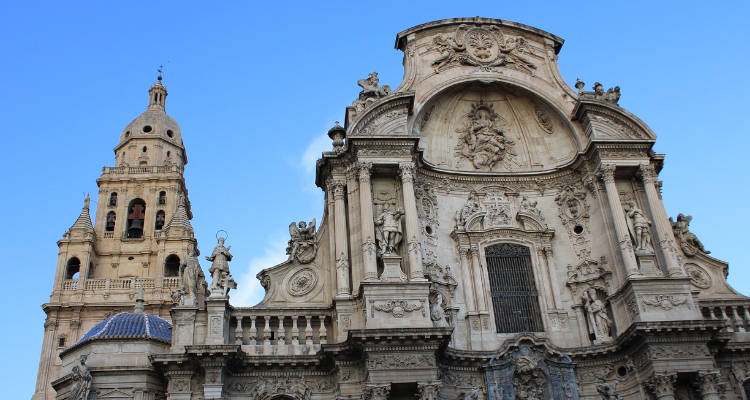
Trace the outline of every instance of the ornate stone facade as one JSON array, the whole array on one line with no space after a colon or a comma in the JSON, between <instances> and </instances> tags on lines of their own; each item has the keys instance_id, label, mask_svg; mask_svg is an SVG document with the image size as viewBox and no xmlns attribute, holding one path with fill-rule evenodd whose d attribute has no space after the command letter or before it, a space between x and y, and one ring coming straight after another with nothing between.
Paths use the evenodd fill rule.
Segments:
<instances>
[{"instance_id":1,"label":"ornate stone facade","mask_svg":"<svg viewBox=\"0 0 750 400\"><path fill-rule=\"evenodd\" d=\"M88 204L60 242L60 260L47 318L36 398L117 397L187 399L552 399L745 399L750 367L750 299L735 292L726 282L727 264L712 257L688 226L691 218L681 214L671 223L657 189L664 156L652 152L656 136L645 124L619 105L621 89L596 83L589 92L579 80L573 89L564 84L555 62L563 40L540 30L504 20L460 18L426 23L397 34L396 47L404 52L405 79L394 91L379 82L376 72L357 82L362 90L340 124L328 131L333 146L317 162L316 183L325 193L325 209L320 221L290 223L289 259L257 274L267 294L255 307L232 307L229 290L236 287L229 270L230 250L221 237L211 256L210 286L200 267L182 172L185 157L176 123L164 113L161 82L152 87L149 110L127 127L116 150L116 167L104 168L96 224L91 223ZM138 288L144 289L147 311L171 320L171 338L140 342L123 338L76 342L95 324L132 302ZM155 142L171 148L166 154L133 154L128 150ZM62 349L60 366L52 361Z\"/></svg>"}]
</instances>

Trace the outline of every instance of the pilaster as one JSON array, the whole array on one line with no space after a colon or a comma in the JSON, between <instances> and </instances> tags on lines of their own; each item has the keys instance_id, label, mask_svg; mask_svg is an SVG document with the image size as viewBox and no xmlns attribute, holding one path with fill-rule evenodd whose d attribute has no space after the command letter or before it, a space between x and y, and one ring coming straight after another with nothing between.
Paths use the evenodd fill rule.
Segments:
<instances>
[{"instance_id":1,"label":"pilaster","mask_svg":"<svg viewBox=\"0 0 750 400\"><path fill-rule=\"evenodd\" d=\"M345 202L344 203L345 191L345 181L342 179L333 179L334 200L335 250L336 273L337 279L337 295L346 297L351 295L350 271L350 266L348 254L348 245Z\"/></svg>"},{"instance_id":2,"label":"pilaster","mask_svg":"<svg viewBox=\"0 0 750 400\"><path fill-rule=\"evenodd\" d=\"M413 183L413 176L415 167L413 162L403 162L399 164L399 170L401 178L406 225L406 237L409 265L409 279L413 281L425 281L424 272L422 261L419 237L418 218L414 188Z\"/></svg>"},{"instance_id":3,"label":"pilaster","mask_svg":"<svg viewBox=\"0 0 750 400\"><path fill-rule=\"evenodd\" d=\"M628 277L640 274L633 247L624 216L624 211L621 204L618 191L616 187L614 174L616 166L612 164L603 164L600 168L599 173L605 186L605 190L610 208L612 218L614 222L619 251L625 267L626 273Z\"/></svg>"}]
</instances>

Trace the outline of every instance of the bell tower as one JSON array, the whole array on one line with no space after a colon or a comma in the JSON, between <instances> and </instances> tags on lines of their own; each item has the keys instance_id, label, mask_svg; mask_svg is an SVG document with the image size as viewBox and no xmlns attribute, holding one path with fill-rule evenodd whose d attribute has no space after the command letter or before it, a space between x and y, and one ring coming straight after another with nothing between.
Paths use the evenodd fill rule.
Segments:
<instances>
[{"instance_id":1,"label":"bell tower","mask_svg":"<svg viewBox=\"0 0 750 400\"><path fill-rule=\"evenodd\" d=\"M145 311L169 320L169 309L172 303L171 292L179 287L179 267L191 248L198 248L190 221L192 215L183 173L187 161L179 124L164 111L168 92L160 74L157 81L150 89L147 109L124 128L115 149L115 166L104 167L97 183L99 190L94 222L91 218L90 201L88 194L79 217L58 242L59 251L54 283L49 302L42 306L46 314L45 330L34 399L53 399L56 395L49 382L58 377L60 362L58 355L63 349L73 344L94 325L109 315L129 309L142 287Z\"/></svg>"}]
</instances>

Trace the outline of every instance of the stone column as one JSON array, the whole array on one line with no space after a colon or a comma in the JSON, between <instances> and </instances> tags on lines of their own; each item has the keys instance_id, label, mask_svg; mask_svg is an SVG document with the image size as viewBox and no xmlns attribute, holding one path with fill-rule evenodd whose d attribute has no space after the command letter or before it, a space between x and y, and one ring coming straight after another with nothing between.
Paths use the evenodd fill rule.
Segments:
<instances>
[{"instance_id":1,"label":"stone column","mask_svg":"<svg viewBox=\"0 0 750 400\"><path fill-rule=\"evenodd\" d=\"M374 230L373 207L370 178L372 163L359 163L358 167L359 187L361 222L362 231L361 235L362 239L362 247L364 271L364 281L373 281L378 279L377 274L376 245L374 235Z\"/></svg>"},{"instance_id":2,"label":"stone column","mask_svg":"<svg viewBox=\"0 0 750 400\"><path fill-rule=\"evenodd\" d=\"M698 386L702 396L701 398L704 400L720 400L719 391L719 375L718 371L699 371L698 376Z\"/></svg>"},{"instance_id":3,"label":"stone column","mask_svg":"<svg viewBox=\"0 0 750 400\"><path fill-rule=\"evenodd\" d=\"M675 400L674 389L677 377L675 373L655 373L653 377L648 381L647 385L655 396L657 400Z\"/></svg>"},{"instance_id":4,"label":"stone column","mask_svg":"<svg viewBox=\"0 0 750 400\"><path fill-rule=\"evenodd\" d=\"M351 286L349 281L350 271L350 266L348 256L345 203L344 204L345 188L345 182L342 180L333 180L334 200L335 241L337 281L337 296L349 296L351 293Z\"/></svg>"},{"instance_id":5,"label":"stone column","mask_svg":"<svg viewBox=\"0 0 750 400\"><path fill-rule=\"evenodd\" d=\"M473 279L476 290L475 295L477 305L479 313L486 313L488 309L486 299L486 290L482 268L479 256L479 251L477 246L472 246L470 250L471 252L472 267L473 273Z\"/></svg>"},{"instance_id":6,"label":"stone column","mask_svg":"<svg viewBox=\"0 0 750 400\"><path fill-rule=\"evenodd\" d=\"M406 225L406 235L405 235L408 251L409 268L410 274L409 279L413 281L425 281L422 261L420 247L418 227L418 218L415 194L413 184L413 176L415 167L413 162L403 162L399 164L399 169L401 177Z\"/></svg>"},{"instance_id":7,"label":"stone column","mask_svg":"<svg viewBox=\"0 0 750 400\"><path fill-rule=\"evenodd\" d=\"M647 200L658 238L658 242L666 263L668 275L685 276L685 273L677 258L675 251L674 239L672 227L668 220L663 204L659 198L655 186L657 176L653 167L649 164L641 164L638 173L642 180Z\"/></svg>"},{"instance_id":8,"label":"stone column","mask_svg":"<svg viewBox=\"0 0 750 400\"><path fill-rule=\"evenodd\" d=\"M625 215L615 183L614 171L616 167L612 164L603 164L600 168L600 175L605 185L605 189L615 227L618 244L625 268L628 276L636 275L640 274L630 236L625 219Z\"/></svg>"},{"instance_id":9,"label":"stone column","mask_svg":"<svg viewBox=\"0 0 750 400\"><path fill-rule=\"evenodd\" d=\"M466 247L462 247L459 249L460 257L460 261L462 280L461 278L467 314L469 312L477 311L474 297L474 290L472 282L471 263L469 255L470 253L470 248Z\"/></svg>"}]
</instances>

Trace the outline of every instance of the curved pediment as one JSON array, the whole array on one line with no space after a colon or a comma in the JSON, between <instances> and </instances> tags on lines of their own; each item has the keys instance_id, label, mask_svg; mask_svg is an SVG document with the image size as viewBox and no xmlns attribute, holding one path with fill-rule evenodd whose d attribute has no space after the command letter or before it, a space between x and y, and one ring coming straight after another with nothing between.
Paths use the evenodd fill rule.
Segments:
<instances>
[{"instance_id":1,"label":"curved pediment","mask_svg":"<svg viewBox=\"0 0 750 400\"><path fill-rule=\"evenodd\" d=\"M443 169L473 172L538 172L556 169L571 163L579 150L578 139L571 123L559 112L540 97L524 89L499 82L495 83L471 82L446 89L432 98L421 110L411 130L420 136L420 146L423 150L425 162Z\"/></svg>"}]
</instances>

